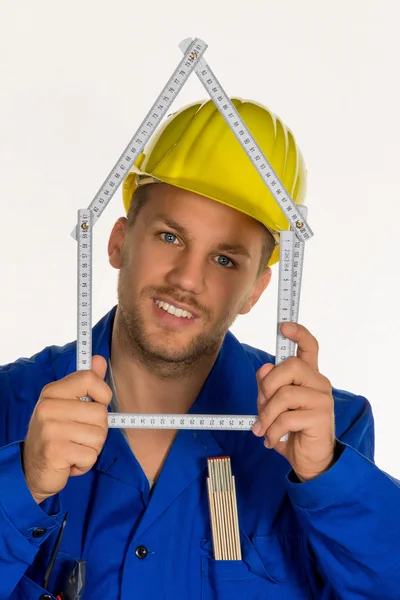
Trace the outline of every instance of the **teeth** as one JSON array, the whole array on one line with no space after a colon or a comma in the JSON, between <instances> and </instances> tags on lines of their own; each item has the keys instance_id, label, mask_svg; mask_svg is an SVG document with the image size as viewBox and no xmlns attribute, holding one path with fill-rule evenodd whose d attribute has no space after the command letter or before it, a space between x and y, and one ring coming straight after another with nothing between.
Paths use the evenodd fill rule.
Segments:
<instances>
[{"instance_id":1,"label":"teeth","mask_svg":"<svg viewBox=\"0 0 400 600\"><path fill-rule=\"evenodd\" d=\"M155 303L161 308L167 312L179 318L187 318L189 319L194 318L192 314L188 311L178 308L163 301L155 300Z\"/></svg>"}]
</instances>

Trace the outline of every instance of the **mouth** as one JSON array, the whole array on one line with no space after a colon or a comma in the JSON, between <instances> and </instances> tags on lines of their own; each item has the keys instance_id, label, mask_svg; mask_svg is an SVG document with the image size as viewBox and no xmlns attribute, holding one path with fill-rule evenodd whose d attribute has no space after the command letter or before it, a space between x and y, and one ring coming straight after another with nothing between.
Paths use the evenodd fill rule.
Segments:
<instances>
[{"instance_id":1,"label":"mouth","mask_svg":"<svg viewBox=\"0 0 400 600\"><path fill-rule=\"evenodd\" d=\"M189 311L176 306L175 304L170 304L164 300L159 300L158 298L154 298L152 302L154 315L155 319L164 330L182 331L194 327L194 323L197 323L198 319Z\"/></svg>"},{"instance_id":2,"label":"mouth","mask_svg":"<svg viewBox=\"0 0 400 600\"><path fill-rule=\"evenodd\" d=\"M184 305L166 300L155 298L153 300L158 307L166 312L175 316L178 318L189 319L194 319L198 317L196 313L188 307Z\"/></svg>"}]
</instances>

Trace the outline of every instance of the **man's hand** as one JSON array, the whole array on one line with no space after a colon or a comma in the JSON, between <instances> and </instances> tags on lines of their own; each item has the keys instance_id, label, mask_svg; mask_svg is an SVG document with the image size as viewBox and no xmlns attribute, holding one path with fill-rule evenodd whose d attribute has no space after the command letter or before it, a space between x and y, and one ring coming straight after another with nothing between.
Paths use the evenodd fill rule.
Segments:
<instances>
[{"instance_id":1,"label":"man's hand","mask_svg":"<svg viewBox=\"0 0 400 600\"><path fill-rule=\"evenodd\" d=\"M277 366L265 364L257 372L259 418L253 426L253 432L258 436L265 436L265 447L274 449L288 460L299 479L305 481L316 478L330 468L334 461L335 436L334 405L331 382L318 371L318 342L305 327L298 324L285 323L280 327L284 336L298 343L297 356L289 358ZM280 442L280 438L290 432L288 442ZM295 329L291 330L291 325L295 325Z\"/></svg>"},{"instance_id":2,"label":"man's hand","mask_svg":"<svg viewBox=\"0 0 400 600\"><path fill-rule=\"evenodd\" d=\"M61 491L65 486L69 477L85 474L94 465L106 439L108 431L108 414L107 407L112 398L112 391L103 380L108 365L102 356L94 356L92 362L92 370L75 372L58 381L49 384L44 387L31 418L23 452L23 467L26 481L32 495L38 504L47 498ZM81 401L79 397L89 396L95 401L91 402Z\"/></svg>"}]
</instances>

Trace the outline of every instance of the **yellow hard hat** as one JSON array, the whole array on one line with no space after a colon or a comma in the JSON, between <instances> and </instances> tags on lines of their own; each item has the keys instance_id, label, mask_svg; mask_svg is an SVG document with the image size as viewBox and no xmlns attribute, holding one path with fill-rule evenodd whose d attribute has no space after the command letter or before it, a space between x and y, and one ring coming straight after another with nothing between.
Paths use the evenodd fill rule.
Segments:
<instances>
[{"instance_id":1,"label":"yellow hard hat","mask_svg":"<svg viewBox=\"0 0 400 600\"><path fill-rule=\"evenodd\" d=\"M290 229L289 222L212 100L191 103L171 114L152 136L143 151L138 156L123 184L123 203L128 213L133 194L140 182L159 181L199 194L241 211L259 221L273 234L277 244L269 262L269 266L279 261L279 231ZM230 99L294 202L300 206L304 203L306 188L306 170L303 157L291 132L278 117L261 104L238 98Z\"/></svg>"}]
</instances>

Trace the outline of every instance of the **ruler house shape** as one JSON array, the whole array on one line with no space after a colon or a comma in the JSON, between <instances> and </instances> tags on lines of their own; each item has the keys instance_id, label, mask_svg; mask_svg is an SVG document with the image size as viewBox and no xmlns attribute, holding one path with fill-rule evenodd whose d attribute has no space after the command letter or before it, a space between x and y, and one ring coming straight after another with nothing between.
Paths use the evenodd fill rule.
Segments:
<instances>
[{"instance_id":1,"label":"ruler house shape","mask_svg":"<svg viewBox=\"0 0 400 600\"><path fill-rule=\"evenodd\" d=\"M284 337L280 330L280 323L287 321L298 322L298 316L305 242L314 235L307 222L307 208L295 204L261 150L242 119L203 57L207 44L201 40L188 38L179 44L184 56L115 165L88 207L78 211L78 222L71 235L77 242L78 253L77 326L77 370L88 370L92 368L92 280L93 248L92 237L93 227L133 165L134 161L156 129L193 71L194 71L267 187L289 222L291 229L280 232L280 253L276 353L276 365L295 354L295 343ZM230 430L250 430L257 417L256 415L131 414L109 413L108 420L109 427L118 428L223 429ZM81 399L90 402L89 396ZM285 435L281 441L289 439Z\"/></svg>"}]
</instances>

